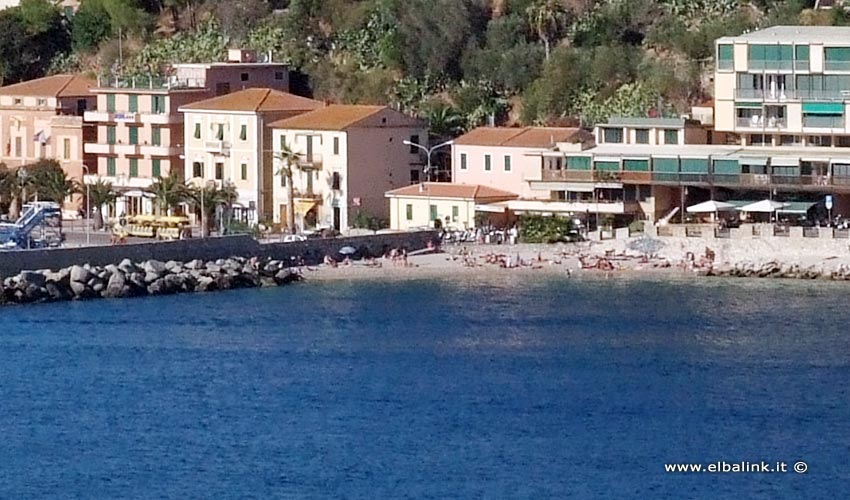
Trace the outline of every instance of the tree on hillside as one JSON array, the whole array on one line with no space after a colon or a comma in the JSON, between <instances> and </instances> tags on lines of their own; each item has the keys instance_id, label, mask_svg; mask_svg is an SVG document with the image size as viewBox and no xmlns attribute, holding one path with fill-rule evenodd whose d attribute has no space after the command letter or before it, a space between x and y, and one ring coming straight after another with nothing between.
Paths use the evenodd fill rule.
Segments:
<instances>
[{"instance_id":1,"label":"tree on hillside","mask_svg":"<svg viewBox=\"0 0 850 500\"><path fill-rule=\"evenodd\" d=\"M0 11L0 52L0 83L6 85L43 76L55 56L70 49L70 38L60 11L51 4L45 5L46 0L25 0L24 7L14 7Z\"/></svg>"},{"instance_id":2,"label":"tree on hillside","mask_svg":"<svg viewBox=\"0 0 850 500\"><path fill-rule=\"evenodd\" d=\"M97 48L101 42L107 39L112 32L111 18L108 12L100 1L83 1L79 9L72 19L72 42L75 51L86 52Z\"/></svg>"},{"instance_id":3,"label":"tree on hillside","mask_svg":"<svg viewBox=\"0 0 850 500\"><path fill-rule=\"evenodd\" d=\"M570 13L564 7L560 0L535 0L532 4L528 6L526 12L530 23L538 37L544 43L545 59L548 61L550 57L552 42L556 40L569 21L569 17Z\"/></svg>"}]
</instances>

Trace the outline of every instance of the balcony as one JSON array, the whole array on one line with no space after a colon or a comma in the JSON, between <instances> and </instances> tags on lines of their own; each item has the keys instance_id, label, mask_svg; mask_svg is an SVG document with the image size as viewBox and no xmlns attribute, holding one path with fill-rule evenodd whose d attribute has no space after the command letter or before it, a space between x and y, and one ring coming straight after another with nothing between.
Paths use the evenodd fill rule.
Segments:
<instances>
[{"instance_id":1,"label":"balcony","mask_svg":"<svg viewBox=\"0 0 850 500\"><path fill-rule=\"evenodd\" d=\"M318 170L322 169L323 163L323 159L321 154L299 154L298 157L298 162L299 168L304 169L311 169Z\"/></svg>"},{"instance_id":2,"label":"balcony","mask_svg":"<svg viewBox=\"0 0 850 500\"><path fill-rule=\"evenodd\" d=\"M175 123L182 123L182 118L178 116L161 113L162 114L154 114L134 112L114 112L92 111L86 111L83 118L86 122L109 123L119 123L165 125Z\"/></svg>"},{"instance_id":3,"label":"balcony","mask_svg":"<svg viewBox=\"0 0 850 500\"><path fill-rule=\"evenodd\" d=\"M124 144L121 143L113 145L114 152L117 154L122 154L126 156L136 156L140 155L140 145L136 144Z\"/></svg>"},{"instance_id":4,"label":"balcony","mask_svg":"<svg viewBox=\"0 0 850 500\"><path fill-rule=\"evenodd\" d=\"M637 171L624 171L620 173L620 178L622 182L627 183L631 183L644 184L651 183L652 179L652 175L651 172Z\"/></svg>"},{"instance_id":5,"label":"balcony","mask_svg":"<svg viewBox=\"0 0 850 500\"><path fill-rule=\"evenodd\" d=\"M114 145L110 144L102 143L84 143L84 152L92 154L99 154L108 155L115 154Z\"/></svg>"},{"instance_id":6,"label":"balcony","mask_svg":"<svg viewBox=\"0 0 850 500\"><path fill-rule=\"evenodd\" d=\"M810 128L833 129L845 129L845 120L843 116L821 116L803 115L803 128Z\"/></svg>"},{"instance_id":7,"label":"balcony","mask_svg":"<svg viewBox=\"0 0 850 500\"><path fill-rule=\"evenodd\" d=\"M109 89L148 90L165 90L190 89L206 89L206 83L204 78L179 79L175 77L160 77L156 76L142 77L134 77L130 78L117 76L102 77L98 76L97 83L98 88Z\"/></svg>"},{"instance_id":8,"label":"balcony","mask_svg":"<svg viewBox=\"0 0 850 500\"><path fill-rule=\"evenodd\" d=\"M160 113L155 113L147 114L140 114L140 122L144 124L159 125L165 125L183 123L183 117L181 113L174 114Z\"/></svg>"},{"instance_id":9,"label":"balcony","mask_svg":"<svg viewBox=\"0 0 850 500\"><path fill-rule=\"evenodd\" d=\"M141 145L139 149L141 154L147 156L178 156L183 152L182 148L165 146L157 145Z\"/></svg>"},{"instance_id":10,"label":"balcony","mask_svg":"<svg viewBox=\"0 0 850 500\"><path fill-rule=\"evenodd\" d=\"M308 200L312 200L317 201L322 199L322 195L311 191L293 190L293 199Z\"/></svg>"},{"instance_id":11,"label":"balcony","mask_svg":"<svg viewBox=\"0 0 850 500\"><path fill-rule=\"evenodd\" d=\"M850 72L850 62L846 61L834 61L824 60L824 70L829 71Z\"/></svg>"},{"instance_id":12,"label":"balcony","mask_svg":"<svg viewBox=\"0 0 850 500\"><path fill-rule=\"evenodd\" d=\"M753 59L748 60L748 71L791 71L793 67L793 60L783 60L769 59L765 60Z\"/></svg>"},{"instance_id":13,"label":"balcony","mask_svg":"<svg viewBox=\"0 0 850 500\"><path fill-rule=\"evenodd\" d=\"M736 124L737 128L745 128L765 130L783 129L787 127L787 122L785 118L777 117L766 117L759 116L757 117L749 117L751 118L741 117L737 118Z\"/></svg>"},{"instance_id":14,"label":"balcony","mask_svg":"<svg viewBox=\"0 0 850 500\"><path fill-rule=\"evenodd\" d=\"M231 143L226 141L209 141L204 143L204 151L217 155L225 156L229 156L230 153Z\"/></svg>"}]
</instances>

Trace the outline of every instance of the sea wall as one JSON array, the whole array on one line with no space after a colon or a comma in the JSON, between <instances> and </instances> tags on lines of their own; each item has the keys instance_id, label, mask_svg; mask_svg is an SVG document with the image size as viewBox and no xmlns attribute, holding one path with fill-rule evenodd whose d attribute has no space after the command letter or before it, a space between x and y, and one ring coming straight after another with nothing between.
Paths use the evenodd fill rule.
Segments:
<instances>
[{"instance_id":1,"label":"sea wall","mask_svg":"<svg viewBox=\"0 0 850 500\"><path fill-rule=\"evenodd\" d=\"M138 263L150 260L186 262L193 260L212 261L234 257L252 258L257 257L288 262L301 260L306 264L317 264L326 254L337 256L339 249L350 245L363 255L381 255L390 248L402 248L412 251L427 247L429 241L436 241L436 233L432 231L397 233L329 239L313 239L302 242L284 243L260 243L251 237L243 235L167 242L149 242L121 245L0 252L0 277L16 275L22 271L48 269L55 271L77 265L105 266L127 260Z\"/></svg>"}]
</instances>

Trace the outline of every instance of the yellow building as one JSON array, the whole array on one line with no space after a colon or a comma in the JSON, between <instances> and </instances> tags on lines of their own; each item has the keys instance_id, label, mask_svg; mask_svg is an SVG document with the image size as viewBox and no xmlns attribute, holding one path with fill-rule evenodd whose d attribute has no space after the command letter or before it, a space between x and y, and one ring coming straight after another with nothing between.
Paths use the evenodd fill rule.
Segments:
<instances>
[{"instance_id":1,"label":"yellow building","mask_svg":"<svg viewBox=\"0 0 850 500\"><path fill-rule=\"evenodd\" d=\"M434 221L439 219L442 227L464 230L475 227L476 206L508 201L516 199L519 195L486 186L448 183L440 183L426 182L389 191L385 195L390 201L390 228L397 230L406 230L419 228L434 227Z\"/></svg>"},{"instance_id":2,"label":"yellow building","mask_svg":"<svg viewBox=\"0 0 850 500\"><path fill-rule=\"evenodd\" d=\"M272 130L268 125L274 121L298 115L325 106L322 102L271 89L256 88L248 89L186 105L178 109L184 114L185 178L188 183L206 182L231 183L235 186L238 196L233 216L253 225L261 219L271 220L273 214L272 195L273 189Z\"/></svg>"}]
</instances>

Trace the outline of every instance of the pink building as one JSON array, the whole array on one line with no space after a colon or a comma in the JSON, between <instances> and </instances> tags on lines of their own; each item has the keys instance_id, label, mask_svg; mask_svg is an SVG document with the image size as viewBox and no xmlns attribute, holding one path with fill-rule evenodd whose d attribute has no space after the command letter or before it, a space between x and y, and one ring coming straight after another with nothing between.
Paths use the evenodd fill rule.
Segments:
<instances>
[{"instance_id":1,"label":"pink building","mask_svg":"<svg viewBox=\"0 0 850 500\"><path fill-rule=\"evenodd\" d=\"M550 152L581 151L593 145L593 133L577 128L531 127L520 128L494 127L479 127L457 138L452 144L452 178L454 183L470 185L482 185L517 194L523 199L550 199L550 189L541 185L541 157Z\"/></svg>"}]
</instances>

